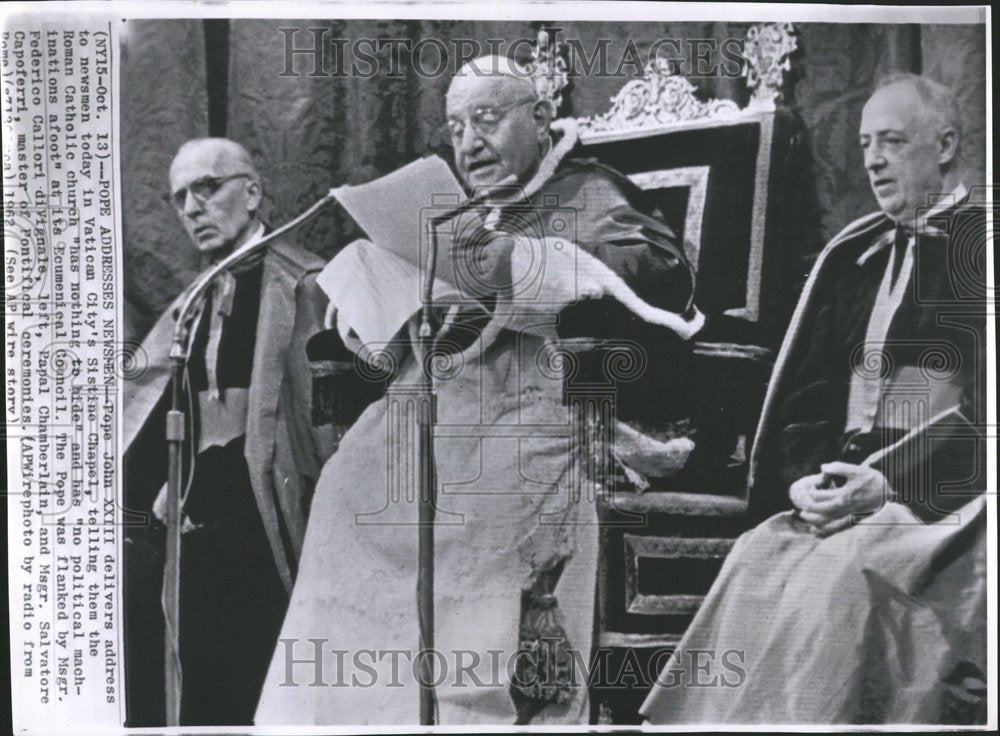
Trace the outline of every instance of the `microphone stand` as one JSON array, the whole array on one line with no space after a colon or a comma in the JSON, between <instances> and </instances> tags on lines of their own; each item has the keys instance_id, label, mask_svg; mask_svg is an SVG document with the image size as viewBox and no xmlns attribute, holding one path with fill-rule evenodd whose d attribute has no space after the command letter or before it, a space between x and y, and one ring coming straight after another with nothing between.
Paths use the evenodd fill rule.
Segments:
<instances>
[{"instance_id":1,"label":"microphone stand","mask_svg":"<svg viewBox=\"0 0 1000 736\"><path fill-rule=\"evenodd\" d=\"M526 201L551 177L559 163L578 142L578 133L575 121L569 119L553 122L552 129L562 133L562 138L525 187L520 187L513 176L486 188L456 207L428 220L429 250L423 284L421 313L417 336L418 358L421 362L420 378L417 385L418 459L418 559L417 602L420 633L420 725L436 725L438 716L433 674L432 652L434 645L434 549L437 488L437 472L433 441L437 414L436 396L433 389L430 354L435 338L431 320L433 311L433 289L438 257L438 226L475 207L486 204L496 207L508 206Z\"/></svg>"},{"instance_id":2,"label":"microphone stand","mask_svg":"<svg viewBox=\"0 0 1000 736\"><path fill-rule=\"evenodd\" d=\"M434 646L434 550L437 486L437 472L434 444L437 407L431 372L431 354L435 337L431 320L434 308L433 291L438 259L438 226L473 208L483 204L497 193L511 187L517 181L512 178L491 187L454 208L428 220L429 247L422 289L422 303L417 338L417 357L421 364L420 376L416 388L418 435L418 558L417 603L420 634L420 665L419 669L420 701L420 725L437 725L437 703L435 693L433 659L430 653Z\"/></svg>"},{"instance_id":3,"label":"microphone stand","mask_svg":"<svg viewBox=\"0 0 1000 736\"><path fill-rule=\"evenodd\" d=\"M434 430L436 422L436 401L430 369L431 352L434 340L434 333L431 323L433 307L433 290L438 254L437 231L438 217L429 222L430 245L423 289L423 300L417 340L417 356L422 365L416 393L418 433L418 561L417 600L421 656L419 672L420 696L419 716L421 725L436 725L437 711L433 679L433 664L430 653L434 646L434 524L436 512L437 472L434 450Z\"/></svg>"},{"instance_id":4,"label":"microphone stand","mask_svg":"<svg viewBox=\"0 0 1000 736\"><path fill-rule=\"evenodd\" d=\"M166 723L167 727L180 725L182 680L179 646L181 537L183 453L187 419L182 408L184 392L183 381L190 350L190 324L192 312L201 301L216 277L254 254L264 249L268 244L314 216L327 204L335 200L332 190L310 208L293 220L238 252L231 253L202 275L189 291L179 310L175 323L170 354L170 383L171 407L166 416L166 437L168 449L168 467L166 509L166 543L164 576L161 602L165 619L165 671Z\"/></svg>"},{"instance_id":5,"label":"microphone stand","mask_svg":"<svg viewBox=\"0 0 1000 736\"><path fill-rule=\"evenodd\" d=\"M434 307L433 291L438 259L438 226L493 199L493 206L509 205L525 199L526 191L517 185L514 176L487 188L456 207L428 220L429 249L423 283L420 322L417 334L417 351L421 369L416 392L418 433L418 563L417 600L420 635L420 725L437 725L437 705L434 683L434 671L431 653L434 646L434 549L437 488L437 472L433 441L437 416L437 406L430 366L435 333L431 321ZM508 191L507 198L495 196Z\"/></svg>"}]
</instances>

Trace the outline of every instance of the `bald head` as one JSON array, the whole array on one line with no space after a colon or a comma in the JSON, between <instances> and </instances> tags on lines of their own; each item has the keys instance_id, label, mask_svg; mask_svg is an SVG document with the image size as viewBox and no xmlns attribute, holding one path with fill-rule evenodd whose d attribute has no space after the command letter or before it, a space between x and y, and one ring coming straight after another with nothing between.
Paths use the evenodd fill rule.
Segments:
<instances>
[{"instance_id":1,"label":"bald head","mask_svg":"<svg viewBox=\"0 0 1000 736\"><path fill-rule=\"evenodd\" d=\"M181 145L171 164L170 177L172 184L179 173L194 161L200 162L218 172L214 175L229 175L239 173L244 173L259 181L259 177L250 155L244 147L234 141L224 138L211 138L207 137L190 140Z\"/></svg>"},{"instance_id":2,"label":"bald head","mask_svg":"<svg viewBox=\"0 0 1000 736\"><path fill-rule=\"evenodd\" d=\"M549 145L549 123L551 115L547 102L540 101L534 86L526 71L505 57L481 57L465 64L453 78L446 97L446 112L455 154L456 169L470 188L492 185L508 179L525 184L537 169L539 161Z\"/></svg>"},{"instance_id":3,"label":"bald head","mask_svg":"<svg viewBox=\"0 0 1000 736\"><path fill-rule=\"evenodd\" d=\"M514 95L537 97L537 92L528 69L507 57L501 56L484 56L465 62L453 78L448 93L448 97L465 95L480 85L485 84L492 89L509 88Z\"/></svg>"},{"instance_id":4,"label":"bald head","mask_svg":"<svg viewBox=\"0 0 1000 736\"><path fill-rule=\"evenodd\" d=\"M959 132L953 98L946 88L917 75L897 75L886 80L874 93L864 107L859 135L871 186L880 207L895 221L908 223L932 202L933 195L946 194L958 184L957 157L959 146Z\"/></svg>"},{"instance_id":5,"label":"bald head","mask_svg":"<svg viewBox=\"0 0 1000 736\"><path fill-rule=\"evenodd\" d=\"M259 176L248 152L240 145L225 138L201 138L186 142L180 147L171 164L169 173L171 193L178 214L194 246L202 251L227 252L243 244L253 233L258 226L257 212L261 202L262 194Z\"/></svg>"}]
</instances>

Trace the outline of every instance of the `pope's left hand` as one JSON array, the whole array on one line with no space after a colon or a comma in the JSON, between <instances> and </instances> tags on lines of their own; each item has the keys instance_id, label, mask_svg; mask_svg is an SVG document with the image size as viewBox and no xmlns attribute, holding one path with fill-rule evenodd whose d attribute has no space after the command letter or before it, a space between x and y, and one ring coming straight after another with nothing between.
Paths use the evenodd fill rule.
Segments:
<instances>
[{"instance_id":1,"label":"pope's left hand","mask_svg":"<svg viewBox=\"0 0 1000 736\"><path fill-rule=\"evenodd\" d=\"M887 480L883 474L874 468L842 462L831 462L821 466L822 476L827 482L821 492L805 495L798 504L800 517L812 526L813 532L820 536L826 536L849 526L854 515L872 512L880 508L888 499L891 492Z\"/></svg>"}]
</instances>

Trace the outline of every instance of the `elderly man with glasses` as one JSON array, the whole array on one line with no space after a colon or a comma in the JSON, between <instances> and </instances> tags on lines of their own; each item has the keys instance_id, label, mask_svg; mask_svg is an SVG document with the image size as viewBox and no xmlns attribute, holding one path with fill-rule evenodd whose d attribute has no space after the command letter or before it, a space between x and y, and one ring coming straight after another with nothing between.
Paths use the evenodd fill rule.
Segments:
<instances>
[{"instance_id":1,"label":"elderly man with glasses","mask_svg":"<svg viewBox=\"0 0 1000 736\"><path fill-rule=\"evenodd\" d=\"M249 724L294 578L312 487L328 453L326 437L310 427L309 371L304 341L320 328L326 300L314 283L323 261L294 244L278 240L216 278L195 314L184 388L187 414L180 583L181 601L180 631L171 633L178 642L183 682L181 721L182 725ZM251 245L268 230L259 213L262 197L261 180L246 149L229 139L209 138L187 141L177 153L168 172L173 206L193 246L204 254L207 265ZM126 385L125 430L125 483L127 508L163 516L166 472L165 414L168 407L168 352L181 295L162 316L142 344L148 369ZM126 542L126 616L131 694L149 691L148 698L130 697L130 725L155 725L154 705L162 695L162 614L158 609L163 537L161 524L131 528Z\"/></svg>"},{"instance_id":2,"label":"elderly man with glasses","mask_svg":"<svg viewBox=\"0 0 1000 736\"><path fill-rule=\"evenodd\" d=\"M500 222L490 221L487 227L541 238L568 236L586 253L604 263L648 304L694 319L693 273L676 238L651 202L623 175L595 159L567 157L552 147L559 140L550 126L555 112L552 101L539 94L530 71L503 57L482 57L466 64L454 78L446 96L446 121L442 133L452 146L457 173L471 194L507 182L528 191L532 214L526 225L514 222L523 211L518 208L499 209ZM572 215L572 234L558 229L568 210ZM505 252L481 254L491 264L504 261ZM616 325L607 324L608 334L617 335ZM495 287L505 286L503 273Z\"/></svg>"},{"instance_id":3,"label":"elderly man with glasses","mask_svg":"<svg viewBox=\"0 0 1000 736\"><path fill-rule=\"evenodd\" d=\"M435 720L442 725L587 723L589 719L587 676L591 663L598 538L596 495L580 476L582 447L562 396L562 377L547 349L557 334L585 337L634 337L643 318L674 326L665 339L691 338L702 318L692 304L693 274L670 230L627 178L595 161L568 159L572 141L549 130L554 105L538 92L527 71L504 58L485 57L464 66L447 93L445 133L454 150L455 169L470 195L485 195L482 205L450 224L452 259L442 255L438 272L462 285L462 298L437 311L436 363L433 371L438 423L434 442L438 487L435 569L434 652L421 656L414 586L417 579L416 506L409 488L399 488L414 472L398 400L421 376L421 362L407 346L419 329L417 317L403 327L398 367L389 389L390 400L372 404L345 435L318 482L299 575L254 723L258 724L417 724L420 683L436 685ZM601 291L583 293L578 284L613 283L619 294L630 291L646 317L637 316ZM417 674L427 656L433 660L435 675Z\"/></svg>"}]
</instances>

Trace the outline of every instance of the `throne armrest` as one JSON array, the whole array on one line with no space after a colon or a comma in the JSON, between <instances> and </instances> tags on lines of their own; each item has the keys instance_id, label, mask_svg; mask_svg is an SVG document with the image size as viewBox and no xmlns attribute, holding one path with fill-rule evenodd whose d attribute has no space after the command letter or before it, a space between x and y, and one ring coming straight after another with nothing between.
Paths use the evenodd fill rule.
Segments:
<instances>
[{"instance_id":1,"label":"throne armrest","mask_svg":"<svg viewBox=\"0 0 1000 736\"><path fill-rule=\"evenodd\" d=\"M646 347L635 340L582 337L563 337L549 341L547 360L549 366L562 372L564 400L578 392L603 388L616 390L618 416L655 424L656 417L642 411L644 407L656 410L664 408L658 394L677 394L669 404L677 410L668 414L678 415L701 413L707 405L717 412L735 404L748 413L747 420L753 423L774 361L774 353L770 348L733 341L701 340L690 343L671 342L666 349Z\"/></svg>"},{"instance_id":2,"label":"throne armrest","mask_svg":"<svg viewBox=\"0 0 1000 736\"><path fill-rule=\"evenodd\" d=\"M649 491L644 493L624 492L601 494L598 498L599 507L606 512L637 513L652 513L680 517L711 517L721 520L740 520L746 516L748 505L746 499L731 496L701 493Z\"/></svg>"},{"instance_id":3,"label":"throne armrest","mask_svg":"<svg viewBox=\"0 0 1000 736\"><path fill-rule=\"evenodd\" d=\"M546 347L547 353L546 358L548 365L562 374L564 403L581 392L613 390L619 382L633 381L644 373L647 362L645 352L640 344L632 340L588 337L561 337L549 341Z\"/></svg>"},{"instance_id":4,"label":"throne armrest","mask_svg":"<svg viewBox=\"0 0 1000 736\"><path fill-rule=\"evenodd\" d=\"M685 497L704 496L709 505L723 496L745 498L746 459L775 355L770 348L734 340L731 332L713 324L703 332L705 339L688 342L669 340L659 345L628 340L581 337L561 338L550 343L549 365L562 371L564 403L586 408L586 417L599 411L603 421L619 419L655 437L690 436L695 445L683 468L664 479L648 478L653 491L672 492L679 504Z\"/></svg>"},{"instance_id":5,"label":"throne armrest","mask_svg":"<svg viewBox=\"0 0 1000 736\"><path fill-rule=\"evenodd\" d=\"M336 329L328 329L311 336L305 346L312 376L312 394L311 419L313 426L333 425L338 435L342 435L357 419L367 406L384 395L392 373L383 366L355 355L345 346Z\"/></svg>"}]
</instances>

